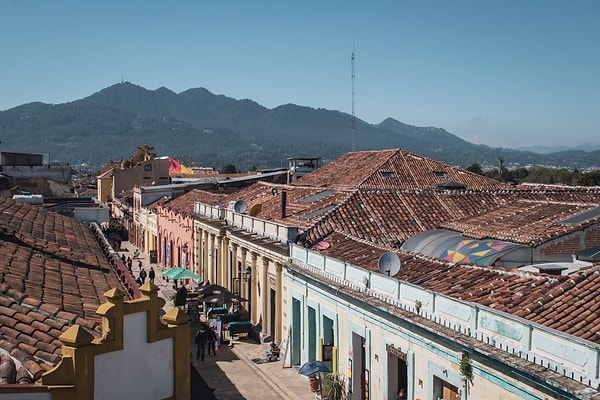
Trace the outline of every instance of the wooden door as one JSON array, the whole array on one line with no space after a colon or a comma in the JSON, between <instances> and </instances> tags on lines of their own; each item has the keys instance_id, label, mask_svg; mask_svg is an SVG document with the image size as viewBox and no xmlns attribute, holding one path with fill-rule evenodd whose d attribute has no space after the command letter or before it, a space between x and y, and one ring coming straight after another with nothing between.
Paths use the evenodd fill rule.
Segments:
<instances>
[{"instance_id":1,"label":"wooden door","mask_svg":"<svg viewBox=\"0 0 600 400\"><path fill-rule=\"evenodd\" d=\"M442 381L442 399L445 400L456 400L460 398L458 392L458 388L444 381Z\"/></svg>"}]
</instances>

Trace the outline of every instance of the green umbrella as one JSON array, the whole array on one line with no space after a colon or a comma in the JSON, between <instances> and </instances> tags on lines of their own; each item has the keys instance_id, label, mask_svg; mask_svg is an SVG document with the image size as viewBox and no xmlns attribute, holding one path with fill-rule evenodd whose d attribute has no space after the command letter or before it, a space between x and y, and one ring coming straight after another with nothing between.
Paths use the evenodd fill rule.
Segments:
<instances>
[{"instance_id":1,"label":"green umbrella","mask_svg":"<svg viewBox=\"0 0 600 400\"><path fill-rule=\"evenodd\" d=\"M178 279L173 276L184 270L182 267L178 266L174 266L167 270L162 272L162 275L172 279Z\"/></svg>"},{"instance_id":2,"label":"green umbrella","mask_svg":"<svg viewBox=\"0 0 600 400\"><path fill-rule=\"evenodd\" d=\"M181 270L171 275L170 274L170 278L177 280L180 279L199 279L199 276L191 271L190 270L181 268Z\"/></svg>"}]
</instances>

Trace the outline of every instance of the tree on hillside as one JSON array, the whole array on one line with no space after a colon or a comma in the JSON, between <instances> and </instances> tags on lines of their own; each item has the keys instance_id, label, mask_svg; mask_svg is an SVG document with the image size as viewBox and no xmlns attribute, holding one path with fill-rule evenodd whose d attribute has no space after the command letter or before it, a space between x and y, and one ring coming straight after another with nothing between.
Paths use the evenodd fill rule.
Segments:
<instances>
[{"instance_id":1,"label":"tree on hillside","mask_svg":"<svg viewBox=\"0 0 600 400\"><path fill-rule=\"evenodd\" d=\"M578 185L587 186L600 186L600 171L596 170L588 173L584 173L579 176L576 181Z\"/></svg>"},{"instance_id":2,"label":"tree on hillside","mask_svg":"<svg viewBox=\"0 0 600 400\"><path fill-rule=\"evenodd\" d=\"M570 185L574 184L574 174L566 169L558 169L543 167L538 167L530 170L528 175L521 182L537 183L548 184L565 184Z\"/></svg>"},{"instance_id":3,"label":"tree on hillside","mask_svg":"<svg viewBox=\"0 0 600 400\"><path fill-rule=\"evenodd\" d=\"M223 165L222 171L221 169L220 173L225 174L232 174L237 173L237 170L235 166L236 165L228 164L224 166Z\"/></svg>"},{"instance_id":4,"label":"tree on hillside","mask_svg":"<svg viewBox=\"0 0 600 400\"><path fill-rule=\"evenodd\" d=\"M476 163L474 163L467 167L466 170L477 174L482 175L484 174L480 164Z\"/></svg>"}]
</instances>

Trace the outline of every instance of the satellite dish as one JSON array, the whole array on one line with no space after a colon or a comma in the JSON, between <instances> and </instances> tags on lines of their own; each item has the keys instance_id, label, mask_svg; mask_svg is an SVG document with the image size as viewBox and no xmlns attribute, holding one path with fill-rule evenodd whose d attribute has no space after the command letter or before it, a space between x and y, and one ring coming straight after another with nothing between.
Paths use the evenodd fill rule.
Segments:
<instances>
[{"instance_id":1,"label":"satellite dish","mask_svg":"<svg viewBox=\"0 0 600 400\"><path fill-rule=\"evenodd\" d=\"M250 216L254 216L258 215L261 212L262 208L262 204L260 203L256 203L258 204L254 204L250 209L248 213Z\"/></svg>"},{"instance_id":2,"label":"satellite dish","mask_svg":"<svg viewBox=\"0 0 600 400\"><path fill-rule=\"evenodd\" d=\"M378 268L381 273L390 276L394 276L400 271L401 261L399 257L396 253L390 252L386 252L379 257L378 262Z\"/></svg>"},{"instance_id":3,"label":"satellite dish","mask_svg":"<svg viewBox=\"0 0 600 400\"><path fill-rule=\"evenodd\" d=\"M234 211L241 214L245 213L247 209L247 204L246 202L242 200L239 200L235 202L233 206Z\"/></svg>"}]
</instances>

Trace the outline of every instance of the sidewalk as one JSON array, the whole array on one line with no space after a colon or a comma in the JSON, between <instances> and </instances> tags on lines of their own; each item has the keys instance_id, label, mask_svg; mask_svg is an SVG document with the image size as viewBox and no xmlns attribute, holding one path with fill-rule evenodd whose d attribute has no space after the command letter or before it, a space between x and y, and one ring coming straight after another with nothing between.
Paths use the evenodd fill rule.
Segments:
<instances>
[{"instance_id":1,"label":"sidewalk","mask_svg":"<svg viewBox=\"0 0 600 400\"><path fill-rule=\"evenodd\" d=\"M199 324L195 323L191 327L190 347L192 356L192 364L198 372L206 393L200 398L223 400L245 399L278 400L282 399L299 400L315 400L315 395L310 391L307 377L298 374L297 368L283 367L283 361L260 363L264 356L264 352L269 348L268 344L260 344L250 338L243 338L231 341L230 345L222 345L217 351L215 356L207 355L204 362L197 361L194 340L195 333L199 328ZM167 313L173 306L173 302L168 298L175 293L172 279L167 283L162 275L158 265L149 263L149 255L140 252L139 257L133 260L133 273L136 278L139 273L138 261L142 261L142 266L147 272L152 265L155 269L156 275L154 283L160 288L160 294L166 301L164 309ZM133 258L135 247L129 242L123 242L118 253Z\"/></svg>"}]
</instances>

